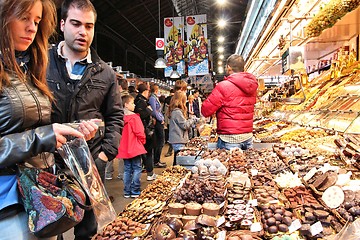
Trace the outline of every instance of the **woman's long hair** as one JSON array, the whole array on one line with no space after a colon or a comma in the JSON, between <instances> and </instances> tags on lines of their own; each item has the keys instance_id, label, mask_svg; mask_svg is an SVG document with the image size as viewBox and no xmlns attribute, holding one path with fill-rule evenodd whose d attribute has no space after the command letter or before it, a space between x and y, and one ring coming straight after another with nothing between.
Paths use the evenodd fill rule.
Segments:
<instances>
[{"instance_id":1,"label":"woman's long hair","mask_svg":"<svg viewBox=\"0 0 360 240\"><path fill-rule=\"evenodd\" d=\"M40 91L51 99L53 98L46 81L46 73L48 62L48 40L54 32L56 28L56 8L52 0L36 0L41 2L43 7L42 18L39 24L38 29L33 42L28 49L30 56L30 60L28 64L28 70L30 74L30 78L33 83ZM16 61L14 41L12 38L10 27L10 23L16 19L20 19L23 15L33 7L36 1L32 0L0 0L0 49L2 57L2 61L0 61L0 92L3 87L10 84L10 80L5 69L15 72L19 79L25 82L26 80L26 75L21 70Z\"/></svg>"},{"instance_id":2,"label":"woman's long hair","mask_svg":"<svg viewBox=\"0 0 360 240\"><path fill-rule=\"evenodd\" d=\"M171 99L169 107L169 116L175 108L179 108L183 114L186 119L187 119L187 114L186 101L186 97L185 93L181 92L182 91L177 91Z\"/></svg>"}]
</instances>

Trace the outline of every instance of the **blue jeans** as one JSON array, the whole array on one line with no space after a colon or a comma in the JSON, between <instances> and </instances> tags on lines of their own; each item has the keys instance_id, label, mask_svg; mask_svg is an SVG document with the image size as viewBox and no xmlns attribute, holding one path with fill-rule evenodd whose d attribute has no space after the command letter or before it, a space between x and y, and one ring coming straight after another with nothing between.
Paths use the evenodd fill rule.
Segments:
<instances>
[{"instance_id":1,"label":"blue jeans","mask_svg":"<svg viewBox=\"0 0 360 240\"><path fill-rule=\"evenodd\" d=\"M232 148L240 148L242 150L246 150L253 147L253 143L252 138L249 139L243 142L239 143L232 143L224 142L219 136L217 144L217 148L221 149L225 149L230 150Z\"/></svg>"},{"instance_id":2,"label":"blue jeans","mask_svg":"<svg viewBox=\"0 0 360 240\"><path fill-rule=\"evenodd\" d=\"M1 228L0 240L35 240L40 239L40 238L35 237L30 231L28 227L28 218L27 214L23 211L13 216L8 217L1 220L0 221L0 230ZM56 240L58 236L53 236L55 237L46 238L42 238L41 239L45 240Z\"/></svg>"},{"instance_id":3,"label":"blue jeans","mask_svg":"<svg viewBox=\"0 0 360 240\"><path fill-rule=\"evenodd\" d=\"M174 152L173 165L177 165L176 160L177 155L178 151L179 151L185 147L185 144L181 144L177 143L179 144L173 143L175 144L171 144L174 150Z\"/></svg>"},{"instance_id":4,"label":"blue jeans","mask_svg":"<svg viewBox=\"0 0 360 240\"><path fill-rule=\"evenodd\" d=\"M124 159L124 195L139 195L141 191L140 190L140 180L142 169L141 155L128 159Z\"/></svg>"},{"instance_id":5,"label":"blue jeans","mask_svg":"<svg viewBox=\"0 0 360 240\"><path fill-rule=\"evenodd\" d=\"M179 151L185 147L185 144L176 143L178 144L175 143L173 144L172 145L174 152L178 152Z\"/></svg>"}]
</instances>

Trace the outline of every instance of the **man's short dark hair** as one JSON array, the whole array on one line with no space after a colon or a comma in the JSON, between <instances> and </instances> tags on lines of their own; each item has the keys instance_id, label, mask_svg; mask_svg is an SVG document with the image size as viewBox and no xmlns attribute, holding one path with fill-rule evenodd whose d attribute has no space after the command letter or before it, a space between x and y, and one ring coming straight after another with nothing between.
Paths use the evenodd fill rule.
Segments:
<instances>
[{"instance_id":1,"label":"man's short dark hair","mask_svg":"<svg viewBox=\"0 0 360 240\"><path fill-rule=\"evenodd\" d=\"M148 90L148 86L146 84L142 83L143 84L139 84L137 88L137 89L140 94L147 90Z\"/></svg>"},{"instance_id":2,"label":"man's short dark hair","mask_svg":"<svg viewBox=\"0 0 360 240\"><path fill-rule=\"evenodd\" d=\"M94 12L95 20L96 22L97 14L96 9L90 0L64 0L61 7L61 19L65 21L66 20L68 16L68 12L71 6L77 9L84 10L92 11Z\"/></svg>"},{"instance_id":3,"label":"man's short dark hair","mask_svg":"<svg viewBox=\"0 0 360 240\"><path fill-rule=\"evenodd\" d=\"M128 87L128 92L131 93L136 93L136 89L135 86L132 85Z\"/></svg>"},{"instance_id":4,"label":"man's short dark hair","mask_svg":"<svg viewBox=\"0 0 360 240\"><path fill-rule=\"evenodd\" d=\"M125 79L119 76L117 76L117 78L118 82L122 89L123 90L128 90L128 81Z\"/></svg>"},{"instance_id":5,"label":"man's short dark hair","mask_svg":"<svg viewBox=\"0 0 360 240\"><path fill-rule=\"evenodd\" d=\"M240 55L236 54L232 54L232 55L228 57L226 64L230 66L234 72L244 72L244 67L245 63L243 57Z\"/></svg>"}]
</instances>

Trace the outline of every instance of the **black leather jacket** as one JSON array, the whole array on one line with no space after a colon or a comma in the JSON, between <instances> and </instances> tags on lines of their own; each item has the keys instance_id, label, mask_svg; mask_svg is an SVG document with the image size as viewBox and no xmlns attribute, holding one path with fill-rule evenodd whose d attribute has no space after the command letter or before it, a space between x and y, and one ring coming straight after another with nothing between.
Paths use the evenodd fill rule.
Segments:
<instances>
[{"instance_id":1,"label":"black leather jacket","mask_svg":"<svg viewBox=\"0 0 360 240\"><path fill-rule=\"evenodd\" d=\"M49 53L50 63L48 69L47 78L48 84L54 95L55 101L53 105L53 110L51 118L52 122L62 123L73 122L79 120L86 120L96 118L102 119L105 123L105 129L100 129L95 137L88 142L94 160L102 150L110 161L116 157L120 140L120 134L123 127L123 111L121 103L121 99L117 81L115 81L115 72L103 61L99 57L93 49L91 49L92 63L88 65L81 80L77 83L72 82L67 72L65 60L57 54L57 50L58 46L53 46Z\"/></svg>"},{"instance_id":2,"label":"black leather jacket","mask_svg":"<svg viewBox=\"0 0 360 240\"><path fill-rule=\"evenodd\" d=\"M51 125L46 125L50 123L51 105L48 99L29 81L25 84L16 77L9 72L11 85L4 87L0 94L0 166L1 170L6 167L14 167L16 163L29 163L33 166L42 167L53 164L52 158L50 162L44 163L45 157L48 159L51 154L46 152L54 152L56 147L56 139Z\"/></svg>"}]
</instances>

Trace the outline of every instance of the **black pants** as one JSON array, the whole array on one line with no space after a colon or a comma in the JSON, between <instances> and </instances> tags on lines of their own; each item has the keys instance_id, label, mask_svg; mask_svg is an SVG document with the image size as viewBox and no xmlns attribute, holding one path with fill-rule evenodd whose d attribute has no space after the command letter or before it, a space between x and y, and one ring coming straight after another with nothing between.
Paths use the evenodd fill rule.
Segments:
<instances>
[{"instance_id":1,"label":"black pants","mask_svg":"<svg viewBox=\"0 0 360 240\"><path fill-rule=\"evenodd\" d=\"M154 150L154 164L159 163L160 161L162 149L164 145L164 139L165 141L164 134L164 125L160 123L157 119L156 121L154 135L155 135Z\"/></svg>"},{"instance_id":2,"label":"black pants","mask_svg":"<svg viewBox=\"0 0 360 240\"><path fill-rule=\"evenodd\" d=\"M147 137L146 141L147 141L145 145L144 146L147 153L142 155L143 164L144 164L147 174L147 176L151 176L153 173L154 164L153 157L153 145L152 147L153 138L148 139Z\"/></svg>"}]
</instances>

